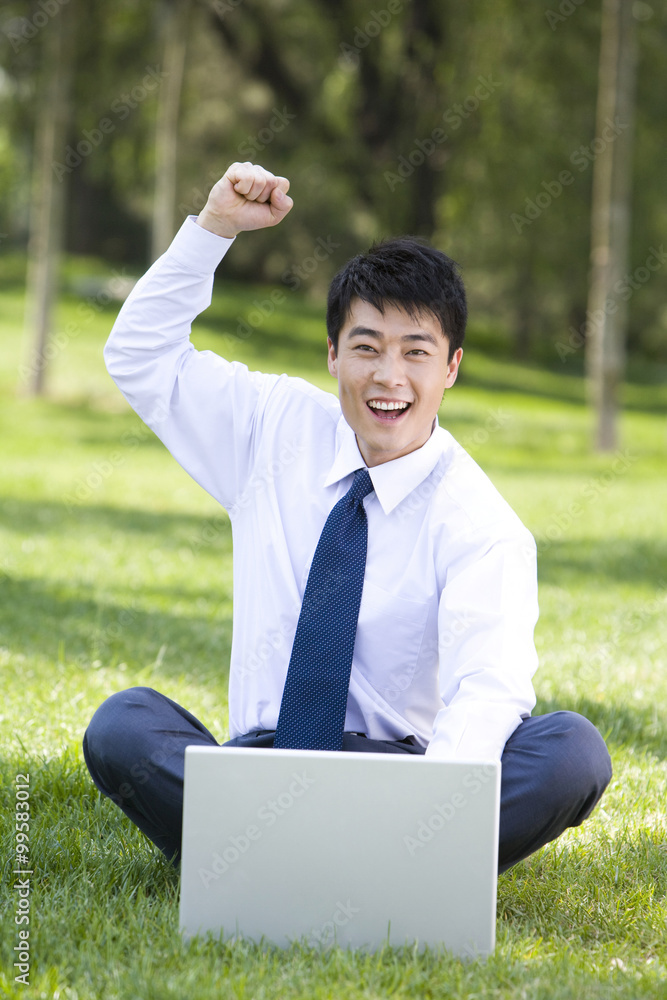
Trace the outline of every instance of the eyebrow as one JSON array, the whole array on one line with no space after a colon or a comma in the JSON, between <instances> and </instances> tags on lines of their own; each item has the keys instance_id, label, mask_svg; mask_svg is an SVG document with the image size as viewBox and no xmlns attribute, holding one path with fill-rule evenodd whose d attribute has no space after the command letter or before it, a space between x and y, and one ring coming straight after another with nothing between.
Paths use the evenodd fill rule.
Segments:
<instances>
[{"instance_id":1,"label":"eyebrow","mask_svg":"<svg viewBox=\"0 0 667 1000\"><path fill-rule=\"evenodd\" d=\"M383 333L374 329L360 326L356 326L348 333L348 337L360 336L379 340L383 339ZM401 341L406 342L426 341L437 347L439 343L433 335L425 331L421 331L418 333L406 334L401 337Z\"/></svg>"}]
</instances>

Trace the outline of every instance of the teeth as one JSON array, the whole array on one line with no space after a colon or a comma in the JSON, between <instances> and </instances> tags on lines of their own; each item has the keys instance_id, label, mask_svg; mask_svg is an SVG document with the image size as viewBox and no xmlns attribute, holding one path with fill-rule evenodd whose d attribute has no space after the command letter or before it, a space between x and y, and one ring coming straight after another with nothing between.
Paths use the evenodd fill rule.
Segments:
<instances>
[{"instance_id":1,"label":"teeth","mask_svg":"<svg viewBox=\"0 0 667 1000\"><path fill-rule=\"evenodd\" d=\"M389 402L370 400L369 404L372 408L386 410L404 410L409 404L406 402Z\"/></svg>"}]
</instances>

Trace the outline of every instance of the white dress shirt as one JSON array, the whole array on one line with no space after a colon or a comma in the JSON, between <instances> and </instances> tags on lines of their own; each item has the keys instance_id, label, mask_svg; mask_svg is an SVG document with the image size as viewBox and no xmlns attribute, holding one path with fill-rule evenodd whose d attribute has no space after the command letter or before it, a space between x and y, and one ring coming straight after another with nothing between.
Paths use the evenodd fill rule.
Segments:
<instances>
[{"instance_id":1,"label":"white dress shirt","mask_svg":"<svg viewBox=\"0 0 667 1000\"><path fill-rule=\"evenodd\" d=\"M197 352L189 339L192 320L210 305L214 270L232 243L198 226L192 217L186 220L171 246L138 283L121 310L104 352L108 369L126 399L192 477L228 510L232 525L234 556L234 610L229 692L230 736L275 729L296 626L313 554L329 512L350 487L354 471L365 464L336 396L296 377L252 372L209 351ZM368 552L344 727L380 739L399 739L413 733L430 756L449 759L498 760L507 739L536 703L531 680L537 664L533 635L537 614L536 551L532 536L479 467L447 431L436 424L428 442L410 454L368 470L375 490L364 501L368 522Z\"/></svg>"}]
</instances>

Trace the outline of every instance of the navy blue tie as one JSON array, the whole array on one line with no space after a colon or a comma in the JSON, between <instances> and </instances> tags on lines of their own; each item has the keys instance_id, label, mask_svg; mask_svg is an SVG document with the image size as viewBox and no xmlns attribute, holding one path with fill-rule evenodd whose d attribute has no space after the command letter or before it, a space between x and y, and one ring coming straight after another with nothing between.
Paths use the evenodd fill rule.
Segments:
<instances>
[{"instance_id":1,"label":"navy blue tie","mask_svg":"<svg viewBox=\"0 0 667 1000\"><path fill-rule=\"evenodd\" d=\"M274 743L275 748L341 750L346 712L347 697L365 569L367 546L367 519L362 500L374 489L367 469L358 469L348 492L332 509L323 528L311 565L298 622L285 684Z\"/></svg>"}]
</instances>

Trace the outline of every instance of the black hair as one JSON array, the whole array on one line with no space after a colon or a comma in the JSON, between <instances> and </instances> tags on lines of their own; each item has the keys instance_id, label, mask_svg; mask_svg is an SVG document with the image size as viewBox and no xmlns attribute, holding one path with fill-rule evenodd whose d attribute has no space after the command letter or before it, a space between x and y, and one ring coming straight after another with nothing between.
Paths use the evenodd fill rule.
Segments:
<instances>
[{"instance_id":1,"label":"black hair","mask_svg":"<svg viewBox=\"0 0 667 1000\"><path fill-rule=\"evenodd\" d=\"M467 306L464 286L457 263L445 254L417 238L405 236L376 243L365 253L360 254L349 260L333 279L329 287L326 322L328 334L337 353L339 334L348 317L352 300L356 298L368 303L382 313L387 304L403 309L412 318L429 311L439 320L443 333L449 340L449 361L463 342L467 317Z\"/></svg>"}]
</instances>

